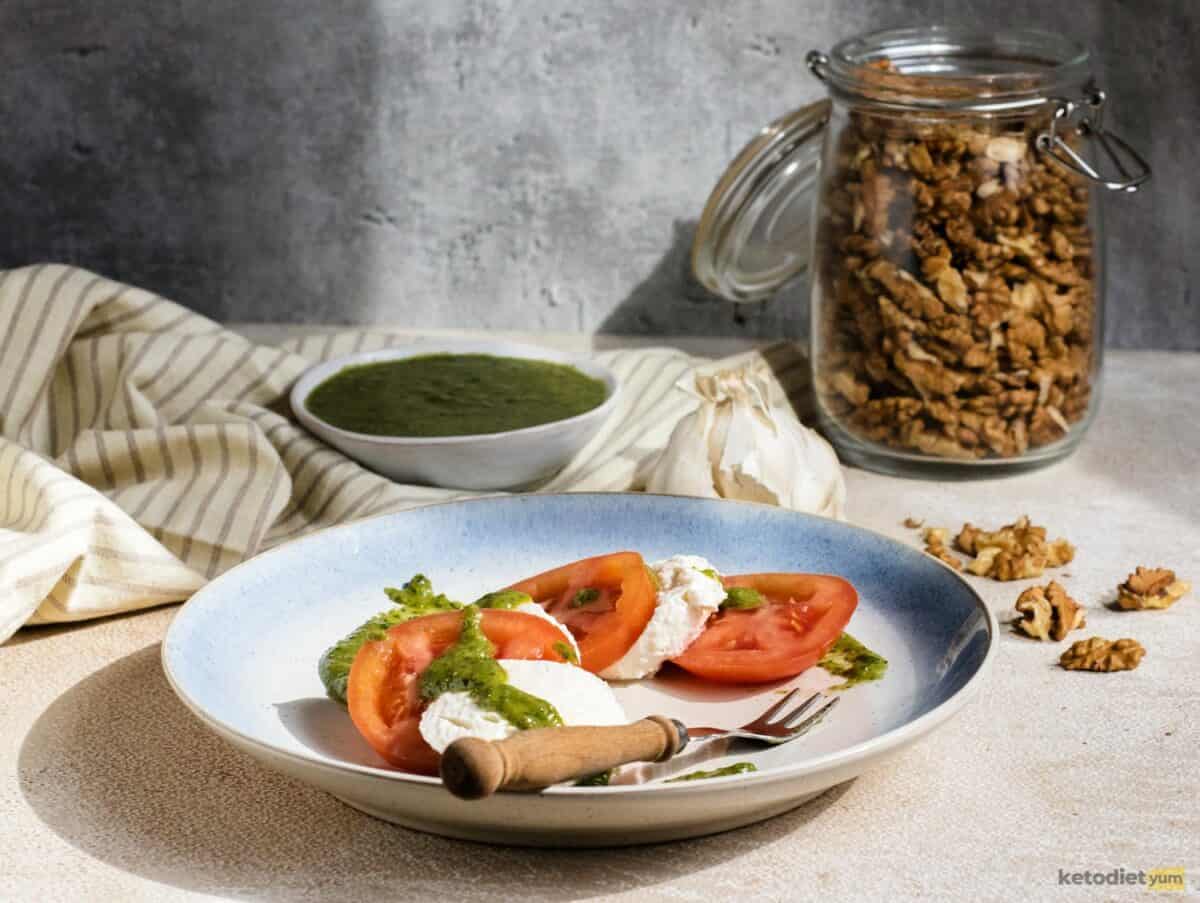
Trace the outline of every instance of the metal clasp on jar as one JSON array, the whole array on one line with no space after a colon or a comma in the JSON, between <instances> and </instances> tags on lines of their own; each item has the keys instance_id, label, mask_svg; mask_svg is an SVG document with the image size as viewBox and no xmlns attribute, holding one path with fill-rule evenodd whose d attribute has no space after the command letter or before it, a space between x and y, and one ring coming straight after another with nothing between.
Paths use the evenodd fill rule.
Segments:
<instances>
[{"instance_id":1,"label":"metal clasp on jar","mask_svg":"<svg viewBox=\"0 0 1200 903\"><path fill-rule=\"evenodd\" d=\"M1106 98L1104 91L1094 90L1082 101L1055 99L1057 105L1048 130L1040 132L1035 139L1036 147L1058 164L1113 191L1133 192L1151 176L1151 167L1127 142L1103 128L1103 109ZM1093 138L1116 169L1120 177L1103 175L1062 137L1066 129L1074 129L1078 134Z\"/></svg>"},{"instance_id":2,"label":"metal clasp on jar","mask_svg":"<svg viewBox=\"0 0 1200 903\"><path fill-rule=\"evenodd\" d=\"M1036 148L1059 165L1112 191L1132 192L1151 177L1151 167L1127 142L1103 128L1103 112L1106 96L1102 90L1088 88L1089 93L1081 101L1055 97L1032 99L1034 105L1050 102L1055 105L1049 128L1035 136ZM1071 131L1094 139L1116 170L1116 174L1103 174L1063 137ZM976 98L956 99L938 98L933 105L946 110L990 112L1003 106L985 103ZM813 50L806 55L806 64L811 73L822 82L830 81L830 57L821 51Z\"/></svg>"}]
</instances>

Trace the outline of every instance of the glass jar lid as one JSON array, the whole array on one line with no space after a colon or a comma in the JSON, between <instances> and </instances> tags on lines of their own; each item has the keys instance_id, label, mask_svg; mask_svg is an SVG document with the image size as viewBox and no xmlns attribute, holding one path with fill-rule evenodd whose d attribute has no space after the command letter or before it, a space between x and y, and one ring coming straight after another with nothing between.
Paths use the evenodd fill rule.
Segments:
<instances>
[{"instance_id":1,"label":"glass jar lid","mask_svg":"<svg viewBox=\"0 0 1200 903\"><path fill-rule=\"evenodd\" d=\"M726 170L709 197L693 240L691 259L694 276L706 289L731 302L763 301L808 267L814 212L813 198L817 182L824 129L830 114L830 102L825 100L798 109L765 126L740 152Z\"/></svg>"},{"instance_id":2,"label":"glass jar lid","mask_svg":"<svg viewBox=\"0 0 1200 903\"><path fill-rule=\"evenodd\" d=\"M1077 96L1090 76L1090 57L1085 47L1061 35L1029 29L988 30L951 26L928 26L880 31L844 40L833 47L828 55L813 51L807 59L810 70L835 93L878 106L895 106L904 109L962 110L980 114L999 113L1040 106L1057 97Z\"/></svg>"},{"instance_id":3,"label":"glass jar lid","mask_svg":"<svg viewBox=\"0 0 1200 903\"><path fill-rule=\"evenodd\" d=\"M1028 30L988 31L940 26L881 31L843 41L827 55L815 50L807 56L808 67L836 97L883 108L991 116L1015 115L1052 104L1051 127L1037 136L1037 149L1072 171L1115 191L1133 191L1150 176L1150 168L1131 146L1102 127L1103 92L1090 85L1089 55L1083 47L1059 35ZM706 289L731 302L765 301L809 266L815 211L814 200L825 128L831 115L829 99L800 108L766 126L737 155L710 194L692 243L692 274ZM1062 136L1068 129L1095 140L1110 166L1106 174L1078 153Z\"/></svg>"}]
</instances>

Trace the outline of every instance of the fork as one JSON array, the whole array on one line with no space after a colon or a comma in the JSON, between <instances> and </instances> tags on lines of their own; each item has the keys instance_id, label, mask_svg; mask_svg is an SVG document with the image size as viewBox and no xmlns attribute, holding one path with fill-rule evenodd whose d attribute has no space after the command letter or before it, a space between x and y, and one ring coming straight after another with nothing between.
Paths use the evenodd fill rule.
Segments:
<instances>
[{"instance_id":1,"label":"fork","mask_svg":"<svg viewBox=\"0 0 1200 903\"><path fill-rule=\"evenodd\" d=\"M835 706L841 697L827 697L818 691L790 709L800 690L794 689L753 720L738 728L687 727L677 720L657 714L627 725L599 727L591 726L543 728L523 731L499 742L464 737L447 747L441 761L441 777L449 792L465 800L483 799L500 790L536 791L561 782L582 778L633 762L664 762L682 752L689 744L726 736L776 745L796 739L815 727Z\"/></svg>"}]
</instances>

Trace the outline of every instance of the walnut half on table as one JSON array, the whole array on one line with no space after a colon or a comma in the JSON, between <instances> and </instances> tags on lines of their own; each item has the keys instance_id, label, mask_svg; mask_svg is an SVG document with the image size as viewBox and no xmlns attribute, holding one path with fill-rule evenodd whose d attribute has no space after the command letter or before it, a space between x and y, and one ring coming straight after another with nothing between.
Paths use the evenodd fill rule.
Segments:
<instances>
[{"instance_id":1,"label":"walnut half on table","mask_svg":"<svg viewBox=\"0 0 1200 903\"><path fill-rule=\"evenodd\" d=\"M1165 568L1148 568L1139 565L1118 588L1117 606L1124 610L1167 609L1192 589L1190 582L1177 579L1175 572Z\"/></svg>"},{"instance_id":2,"label":"walnut half on table","mask_svg":"<svg viewBox=\"0 0 1200 903\"><path fill-rule=\"evenodd\" d=\"M1014 608L1023 616L1015 622L1015 627L1033 639L1061 641L1066 638L1069 632L1087 625L1084 607L1071 597L1059 583L1052 581L1045 587L1029 587L1020 594Z\"/></svg>"},{"instance_id":3,"label":"walnut half on table","mask_svg":"<svg viewBox=\"0 0 1200 903\"><path fill-rule=\"evenodd\" d=\"M1076 551L1074 546L1064 538L1048 541L1046 527L1031 524L1029 516L1022 516L1013 523L1005 525L995 531L985 531L969 523L965 524L953 541L956 549L975 558L966 566L970 573L1003 581L1008 581L1040 577L1045 569L1061 567L1073 560Z\"/></svg>"},{"instance_id":4,"label":"walnut half on table","mask_svg":"<svg viewBox=\"0 0 1200 903\"><path fill-rule=\"evenodd\" d=\"M947 544L949 539L949 532L947 528L931 527L924 530L922 535L925 543L925 552L941 561L956 571L961 571L963 566L961 561L953 554Z\"/></svg>"},{"instance_id":5,"label":"walnut half on table","mask_svg":"<svg viewBox=\"0 0 1200 903\"><path fill-rule=\"evenodd\" d=\"M1134 639L1124 638L1112 641L1099 637L1093 637L1078 641L1061 654L1060 665L1067 670L1084 670L1098 672L1110 672L1136 669L1145 655L1145 648Z\"/></svg>"}]
</instances>

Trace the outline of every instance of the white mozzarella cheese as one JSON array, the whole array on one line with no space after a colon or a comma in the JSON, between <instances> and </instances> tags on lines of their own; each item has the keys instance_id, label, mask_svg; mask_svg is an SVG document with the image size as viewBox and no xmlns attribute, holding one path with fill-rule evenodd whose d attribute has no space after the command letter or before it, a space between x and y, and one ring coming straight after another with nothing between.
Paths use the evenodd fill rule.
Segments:
<instances>
[{"instance_id":1,"label":"white mozzarella cheese","mask_svg":"<svg viewBox=\"0 0 1200 903\"><path fill-rule=\"evenodd\" d=\"M655 611L640 636L622 658L601 672L599 676L611 680L631 680L649 676L657 672L664 662L682 653L703 631L708 618L718 609L725 598L726 591L711 564L701 556L677 555L649 566L659 583Z\"/></svg>"},{"instance_id":2,"label":"white mozzarella cheese","mask_svg":"<svg viewBox=\"0 0 1200 903\"><path fill-rule=\"evenodd\" d=\"M594 725L601 726L626 724L626 716L613 691L603 680L577 666L547 661L501 659L500 663L507 673L510 684L553 705L562 717L565 725ZM517 729L497 713L479 707L466 692L443 693L430 704L421 716L419 731L429 745L440 753L455 740L465 737L499 740L516 733Z\"/></svg>"}]
</instances>

